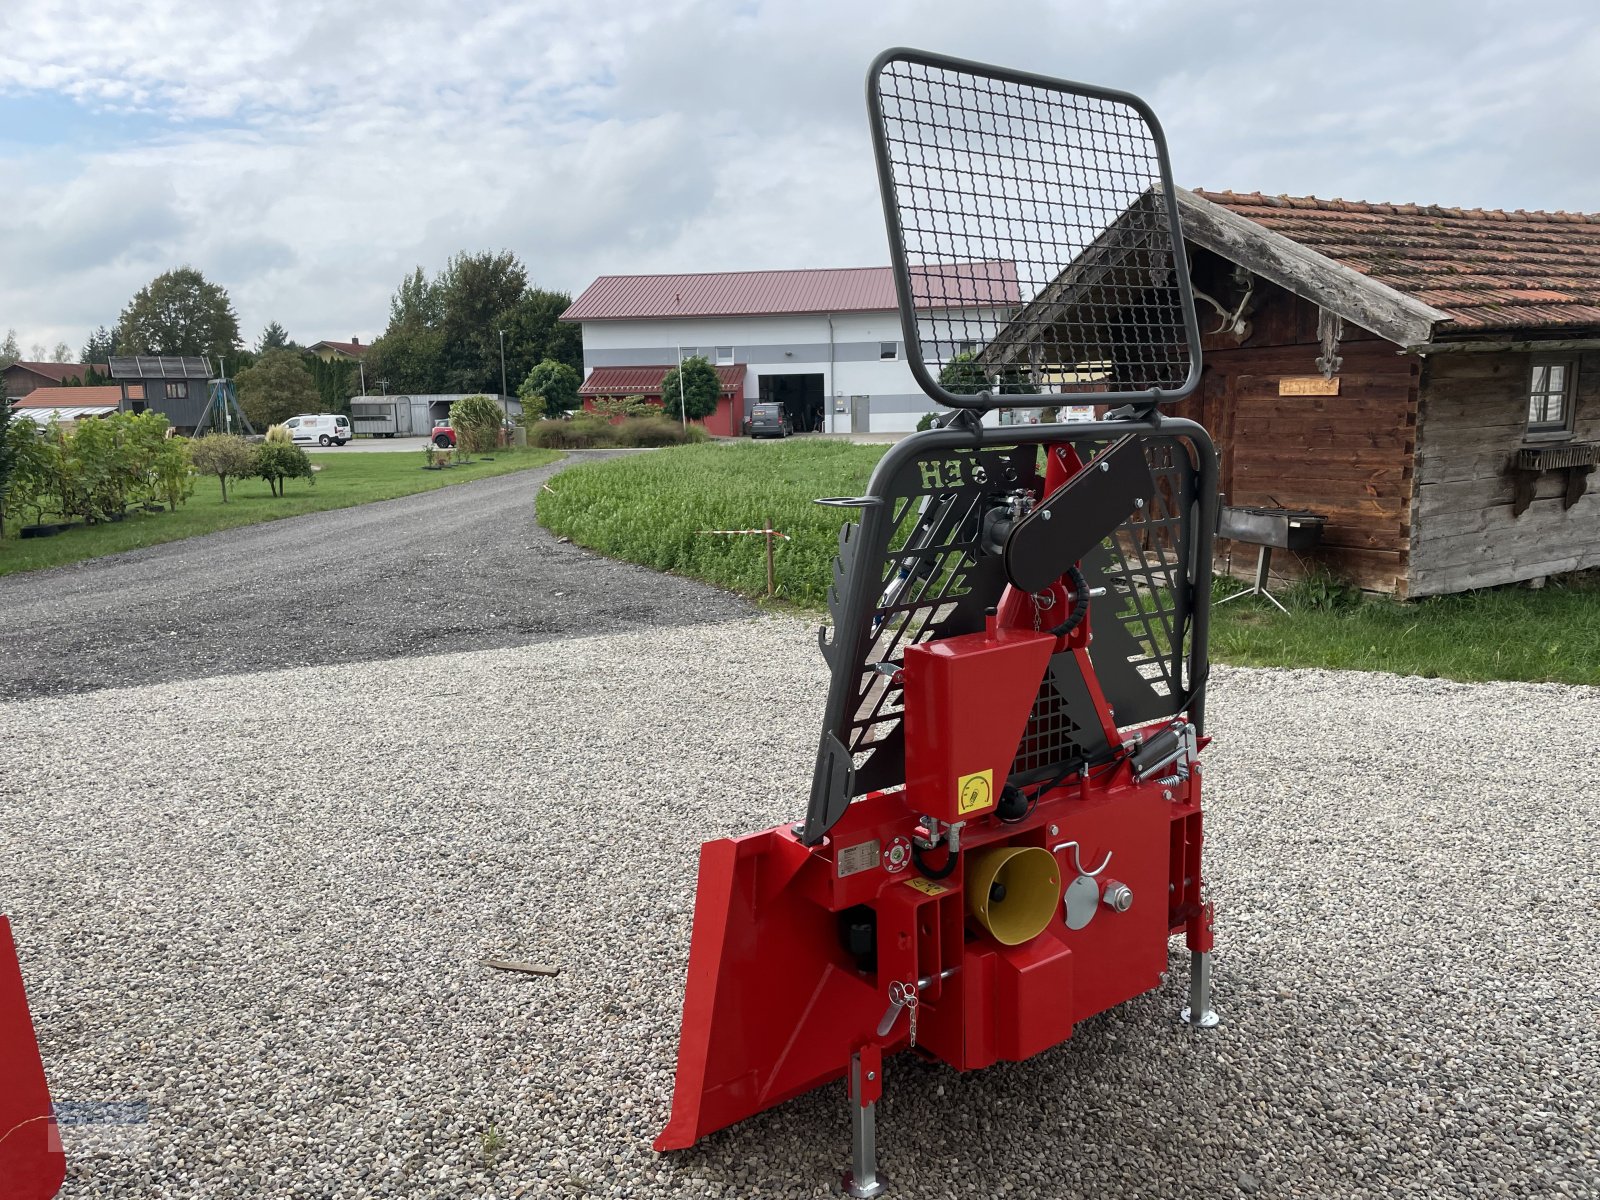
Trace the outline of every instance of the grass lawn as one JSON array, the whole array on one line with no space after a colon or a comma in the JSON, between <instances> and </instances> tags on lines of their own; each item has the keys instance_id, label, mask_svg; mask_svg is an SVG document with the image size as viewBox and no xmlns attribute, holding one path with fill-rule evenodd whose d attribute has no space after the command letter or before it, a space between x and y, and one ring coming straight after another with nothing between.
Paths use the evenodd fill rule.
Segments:
<instances>
[{"instance_id":1,"label":"grass lawn","mask_svg":"<svg viewBox=\"0 0 1600 1200\"><path fill-rule=\"evenodd\" d=\"M767 518L794 540L777 543L777 598L810 610L821 610L844 511L814 505L814 497L859 494L886 446L797 440L775 444L719 443L661 450L639 458L585 464L564 472L538 506L544 525L604 554L691 576L756 597L765 595L765 569L761 537L707 535L701 530L759 528ZM1510 587L1409 603L1373 599L1320 610L1292 592L1285 598L1293 610L1287 617L1253 598L1213 609L1212 655L1217 661L1247 665L1319 667L1386 671L1471 681L1498 679L1600 685L1600 578L1593 574L1553 583L1541 591Z\"/></svg>"},{"instance_id":2,"label":"grass lawn","mask_svg":"<svg viewBox=\"0 0 1600 1200\"><path fill-rule=\"evenodd\" d=\"M328 452L309 455L318 468L315 485L303 480L289 481L284 498L272 497L265 481L257 479L230 482L228 502L224 505L216 478L197 478L194 495L175 512L131 513L122 522L92 526L76 525L54 537L21 540L17 535L17 514L8 514L6 538L0 540L0 575L49 567L255 523L378 501L547 464L563 456L556 452L536 449L498 450L492 458L438 471L423 470L420 452Z\"/></svg>"}]
</instances>

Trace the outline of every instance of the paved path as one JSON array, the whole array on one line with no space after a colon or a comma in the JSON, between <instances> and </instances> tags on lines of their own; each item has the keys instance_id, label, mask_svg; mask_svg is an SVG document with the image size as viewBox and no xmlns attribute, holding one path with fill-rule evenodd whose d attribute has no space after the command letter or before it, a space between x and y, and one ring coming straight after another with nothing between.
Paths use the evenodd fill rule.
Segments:
<instances>
[{"instance_id":1,"label":"paved path","mask_svg":"<svg viewBox=\"0 0 1600 1200\"><path fill-rule=\"evenodd\" d=\"M449 487L390 501L275 521L0 580L0 700L271 669L505 646L541 639L725 620L754 611L746 602L710 587L602 558L556 540L534 522L535 502L541 483L564 464Z\"/></svg>"}]
</instances>

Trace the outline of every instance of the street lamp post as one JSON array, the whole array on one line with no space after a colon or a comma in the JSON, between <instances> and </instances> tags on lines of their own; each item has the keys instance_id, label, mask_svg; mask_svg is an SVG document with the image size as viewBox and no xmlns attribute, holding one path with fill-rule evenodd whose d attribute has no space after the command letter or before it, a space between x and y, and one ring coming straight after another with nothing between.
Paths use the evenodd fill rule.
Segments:
<instances>
[{"instance_id":1,"label":"street lamp post","mask_svg":"<svg viewBox=\"0 0 1600 1200\"><path fill-rule=\"evenodd\" d=\"M499 330L500 346L500 359L502 388L501 393L503 411L508 420L509 417L509 409L507 397L507 386L505 356L505 330Z\"/></svg>"}]
</instances>

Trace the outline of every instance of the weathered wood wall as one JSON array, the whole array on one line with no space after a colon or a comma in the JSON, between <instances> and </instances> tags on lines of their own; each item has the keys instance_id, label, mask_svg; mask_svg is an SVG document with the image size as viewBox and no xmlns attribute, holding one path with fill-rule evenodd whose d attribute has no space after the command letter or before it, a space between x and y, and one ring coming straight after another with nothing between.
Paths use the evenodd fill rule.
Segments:
<instances>
[{"instance_id":1,"label":"weathered wood wall","mask_svg":"<svg viewBox=\"0 0 1600 1200\"><path fill-rule=\"evenodd\" d=\"M1259 279L1250 333L1242 343L1230 334L1206 335L1203 344L1205 371L1201 395L1179 410L1210 428L1221 453L1221 486L1229 504L1304 508L1328 515L1322 548L1301 560L1282 550L1274 554L1273 573L1292 576L1317 561L1363 588L1405 594L1410 546L1413 474L1420 364L1391 343L1347 324L1341 346L1340 395L1327 397L1278 395L1279 380L1287 376L1318 376L1318 307ZM1219 558L1226 559L1230 549L1234 573L1253 571L1257 547L1219 542ZM1226 304L1222 279L1208 274L1199 277L1200 286ZM1200 302L1202 331L1218 325L1216 310Z\"/></svg>"},{"instance_id":2,"label":"weathered wood wall","mask_svg":"<svg viewBox=\"0 0 1600 1200\"><path fill-rule=\"evenodd\" d=\"M1531 363L1526 353L1430 355L1423 374L1409 595L1423 596L1520 581L1600 565L1600 478L1591 474L1585 495L1570 509L1563 508L1564 472L1542 475L1532 505L1519 517L1512 514L1513 480L1506 468L1524 442ZM1600 441L1600 352L1577 355L1575 439Z\"/></svg>"}]
</instances>

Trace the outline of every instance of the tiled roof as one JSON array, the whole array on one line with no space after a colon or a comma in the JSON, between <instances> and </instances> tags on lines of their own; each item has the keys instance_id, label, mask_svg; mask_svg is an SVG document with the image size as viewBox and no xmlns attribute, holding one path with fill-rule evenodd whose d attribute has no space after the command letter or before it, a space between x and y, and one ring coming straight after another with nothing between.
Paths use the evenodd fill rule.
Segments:
<instances>
[{"instance_id":1,"label":"tiled roof","mask_svg":"<svg viewBox=\"0 0 1600 1200\"><path fill-rule=\"evenodd\" d=\"M83 387L41 388L13 402L13 409L27 409L95 406L105 404L116 406L120 404L123 392L119 385L99 385Z\"/></svg>"},{"instance_id":2,"label":"tiled roof","mask_svg":"<svg viewBox=\"0 0 1600 1200\"><path fill-rule=\"evenodd\" d=\"M595 368L579 388L579 394L589 396L619 396L636 395L659 396L664 375L671 369L670 365L654 366L616 366ZM718 366L713 368L718 376L723 394L735 392L742 384L746 370L745 364L730 366Z\"/></svg>"},{"instance_id":3,"label":"tiled roof","mask_svg":"<svg viewBox=\"0 0 1600 1200\"><path fill-rule=\"evenodd\" d=\"M25 361L20 360L8 365L24 369L35 374L63 383L70 378L81 378L88 369L86 364ZM105 370L104 365L97 365L102 374Z\"/></svg>"},{"instance_id":4,"label":"tiled roof","mask_svg":"<svg viewBox=\"0 0 1600 1200\"><path fill-rule=\"evenodd\" d=\"M354 358L361 358L370 347L354 342L322 340L307 348L314 353L322 346Z\"/></svg>"},{"instance_id":5,"label":"tiled roof","mask_svg":"<svg viewBox=\"0 0 1600 1200\"><path fill-rule=\"evenodd\" d=\"M737 272L703 274L602 276L589 286L561 317L573 321L661 318L691 318L891 311L898 307L892 270L887 267ZM1008 307L1021 303L1014 262L976 262L919 267L918 272L939 275L941 292L962 296L962 306Z\"/></svg>"},{"instance_id":6,"label":"tiled roof","mask_svg":"<svg viewBox=\"0 0 1600 1200\"><path fill-rule=\"evenodd\" d=\"M1196 195L1449 315L1444 331L1600 324L1600 214L1465 209L1413 204L1383 204L1194 189Z\"/></svg>"}]
</instances>

